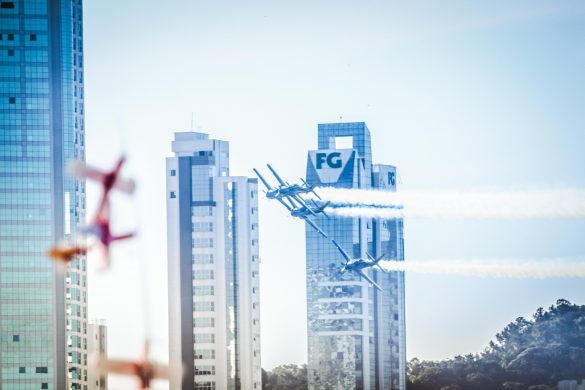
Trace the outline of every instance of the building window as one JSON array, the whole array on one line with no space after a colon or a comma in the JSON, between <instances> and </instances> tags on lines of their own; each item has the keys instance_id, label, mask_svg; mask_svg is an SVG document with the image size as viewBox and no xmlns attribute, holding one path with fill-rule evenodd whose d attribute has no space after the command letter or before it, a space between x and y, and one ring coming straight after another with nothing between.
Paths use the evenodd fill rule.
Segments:
<instances>
[{"instance_id":1,"label":"building window","mask_svg":"<svg viewBox=\"0 0 585 390\"><path fill-rule=\"evenodd\" d=\"M196 222L192 224L192 231L195 232L213 232L213 223L211 222Z\"/></svg>"},{"instance_id":2,"label":"building window","mask_svg":"<svg viewBox=\"0 0 585 390\"><path fill-rule=\"evenodd\" d=\"M48 389L49 387L48 388L48 383L42 383L41 388L42 389Z\"/></svg>"},{"instance_id":3,"label":"building window","mask_svg":"<svg viewBox=\"0 0 585 390\"><path fill-rule=\"evenodd\" d=\"M215 375L215 366L210 365L202 366L204 365L200 366L195 366L195 375Z\"/></svg>"},{"instance_id":4,"label":"building window","mask_svg":"<svg viewBox=\"0 0 585 390\"><path fill-rule=\"evenodd\" d=\"M206 206L199 206L197 207L193 207L192 210L192 216L212 216L212 207Z\"/></svg>"},{"instance_id":5,"label":"building window","mask_svg":"<svg viewBox=\"0 0 585 390\"><path fill-rule=\"evenodd\" d=\"M30 41L37 41L37 35L35 34L30 34Z\"/></svg>"},{"instance_id":6,"label":"building window","mask_svg":"<svg viewBox=\"0 0 585 390\"><path fill-rule=\"evenodd\" d=\"M194 342L197 343L215 343L215 335L213 334L195 334L194 337Z\"/></svg>"},{"instance_id":7,"label":"building window","mask_svg":"<svg viewBox=\"0 0 585 390\"><path fill-rule=\"evenodd\" d=\"M196 360L203 359L215 359L215 350L211 349L195 349L194 352L195 358Z\"/></svg>"},{"instance_id":8,"label":"building window","mask_svg":"<svg viewBox=\"0 0 585 390\"><path fill-rule=\"evenodd\" d=\"M8 52L8 56L10 57L14 56L15 53L13 49L10 49L6 52ZM10 34L9 36L9 41L10 39Z\"/></svg>"},{"instance_id":9,"label":"building window","mask_svg":"<svg viewBox=\"0 0 585 390\"><path fill-rule=\"evenodd\" d=\"M48 367L36 367L36 373L48 373Z\"/></svg>"},{"instance_id":10,"label":"building window","mask_svg":"<svg viewBox=\"0 0 585 390\"><path fill-rule=\"evenodd\" d=\"M14 34L7 34L7 37L9 41L13 41L14 39Z\"/></svg>"},{"instance_id":11,"label":"building window","mask_svg":"<svg viewBox=\"0 0 585 390\"><path fill-rule=\"evenodd\" d=\"M214 294L214 286L195 286L193 290L194 297L195 296L213 296Z\"/></svg>"},{"instance_id":12,"label":"building window","mask_svg":"<svg viewBox=\"0 0 585 390\"><path fill-rule=\"evenodd\" d=\"M214 390L216 389L215 384L215 382L207 381L209 382L196 382L195 385L194 389L199 390Z\"/></svg>"},{"instance_id":13,"label":"building window","mask_svg":"<svg viewBox=\"0 0 585 390\"><path fill-rule=\"evenodd\" d=\"M213 317L205 317L201 318L194 318L194 324L195 328L200 327L215 327L215 321Z\"/></svg>"},{"instance_id":14,"label":"building window","mask_svg":"<svg viewBox=\"0 0 585 390\"><path fill-rule=\"evenodd\" d=\"M214 279L214 275L213 270L194 270L193 273L193 280L212 280Z\"/></svg>"},{"instance_id":15,"label":"building window","mask_svg":"<svg viewBox=\"0 0 585 390\"><path fill-rule=\"evenodd\" d=\"M26 368L24 367L19 367L19 374L23 374L26 373Z\"/></svg>"},{"instance_id":16,"label":"building window","mask_svg":"<svg viewBox=\"0 0 585 390\"><path fill-rule=\"evenodd\" d=\"M171 190L169 197L171 199L175 199L176 197L176 192L172 191Z\"/></svg>"},{"instance_id":17,"label":"building window","mask_svg":"<svg viewBox=\"0 0 585 390\"><path fill-rule=\"evenodd\" d=\"M170 170L170 176L172 176L172 177L176 176L176 171L177 170L174 169Z\"/></svg>"},{"instance_id":18,"label":"building window","mask_svg":"<svg viewBox=\"0 0 585 390\"><path fill-rule=\"evenodd\" d=\"M213 239L211 238L195 238L192 243L192 247L195 248L212 248L213 246Z\"/></svg>"},{"instance_id":19,"label":"building window","mask_svg":"<svg viewBox=\"0 0 585 390\"><path fill-rule=\"evenodd\" d=\"M20 340L20 336L18 335L13 335L13 342L19 342Z\"/></svg>"},{"instance_id":20,"label":"building window","mask_svg":"<svg viewBox=\"0 0 585 390\"><path fill-rule=\"evenodd\" d=\"M213 312L214 310L214 302L209 302L206 301L202 302L194 302L194 311L199 312L205 311L209 311Z\"/></svg>"},{"instance_id":21,"label":"building window","mask_svg":"<svg viewBox=\"0 0 585 390\"><path fill-rule=\"evenodd\" d=\"M213 264L213 255L211 254L193 254L192 257L193 264Z\"/></svg>"},{"instance_id":22,"label":"building window","mask_svg":"<svg viewBox=\"0 0 585 390\"><path fill-rule=\"evenodd\" d=\"M1 2L0 8L5 9L14 9L15 7L14 2Z\"/></svg>"}]
</instances>

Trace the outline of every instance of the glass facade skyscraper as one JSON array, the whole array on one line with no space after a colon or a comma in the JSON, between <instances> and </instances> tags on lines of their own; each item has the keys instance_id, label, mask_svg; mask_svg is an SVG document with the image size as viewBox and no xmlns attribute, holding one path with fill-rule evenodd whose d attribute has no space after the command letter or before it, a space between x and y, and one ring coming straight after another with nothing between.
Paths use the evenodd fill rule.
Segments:
<instances>
[{"instance_id":1,"label":"glass facade skyscraper","mask_svg":"<svg viewBox=\"0 0 585 390\"><path fill-rule=\"evenodd\" d=\"M172 148L176 156L167 158L167 227L169 298L169 336L171 365L182 365L187 370L183 378L173 377L170 382L170 389L228 390L261 388L258 223L258 202L257 179L229 176L229 144L224 141L209 139L207 134L190 132L176 133Z\"/></svg>"},{"instance_id":2,"label":"glass facade skyscraper","mask_svg":"<svg viewBox=\"0 0 585 390\"><path fill-rule=\"evenodd\" d=\"M333 244L310 227L306 227L306 258L308 337L308 380L310 389L388 389L405 390L406 372L404 303L404 273L384 273L375 269L364 270L382 287L381 293L352 272L338 273L343 259ZM318 150L309 151L307 166L307 182L311 185L389 191L396 191L396 170L394 166L372 164L372 157L370 133L364 122L346 123L318 124ZM317 216L314 220L329 236L337 241L351 256L365 258L367 252L376 257L383 255L388 259L403 260L403 220L385 220L366 218L349 218Z\"/></svg>"},{"instance_id":3,"label":"glass facade skyscraper","mask_svg":"<svg viewBox=\"0 0 585 390\"><path fill-rule=\"evenodd\" d=\"M84 159L84 130L82 4L80 0L16 0L0 2L0 336L0 389L83 389L87 383L87 287L85 258L79 257L62 273L44 254L50 246L75 234L77 224L85 219L85 184L65 175L65 168L71 159Z\"/></svg>"}]
</instances>

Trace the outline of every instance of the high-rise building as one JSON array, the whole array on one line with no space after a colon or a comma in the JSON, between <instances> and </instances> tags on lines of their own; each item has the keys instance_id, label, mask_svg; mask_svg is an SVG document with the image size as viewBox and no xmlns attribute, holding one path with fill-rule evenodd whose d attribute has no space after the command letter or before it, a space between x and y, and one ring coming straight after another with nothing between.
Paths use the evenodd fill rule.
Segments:
<instances>
[{"instance_id":1,"label":"high-rise building","mask_svg":"<svg viewBox=\"0 0 585 390\"><path fill-rule=\"evenodd\" d=\"M88 329L88 336L87 334L88 345L87 352L89 357L94 358L100 357L105 358L107 357L107 327L104 320L95 320L89 322ZM88 374L88 390L107 390L108 386L107 375L100 372L94 367L89 367Z\"/></svg>"},{"instance_id":2,"label":"high-rise building","mask_svg":"<svg viewBox=\"0 0 585 390\"><path fill-rule=\"evenodd\" d=\"M14 0L0 2L0 335L0 386L3 390L18 389L82 389L87 383L87 306L86 262L84 257L77 258L63 273L44 254L51 245L74 234L78 223L85 218L85 184L66 175L66 167L71 159L84 159L84 117L82 7L81 0Z\"/></svg>"},{"instance_id":3,"label":"high-rise building","mask_svg":"<svg viewBox=\"0 0 585 390\"><path fill-rule=\"evenodd\" d=\"M306 262L308 337L308 380L310 389L405 389L406 372L404 304L404 277L402 273L384 273L375 269L365 270L384 291L378 291L367 282L351 272L339 273L340 265L344 260L333 244L308 226L306 232ZM372 164L372 157L370 133L364 122L346 123L318 124L318 150L308 152L307 181L310 185L387 191L396 191L396 170L394 166ZM385 220L366 218L348 218L319 216L314 220L329 236L337 241L351 256L365 258L367 253L377 257L383 255L388 259L403 260L403 224L401 219Z\"/></svg>"},{"instance_id":4,"label":"high-rise building","mask_svg":"<svg viewBox=\"0 0 585 390\"><path fill-rule=\"evenodd\" d=\"M258 224L258 202L257 179L229 176L229 144L224 141L209 139L208 134L189 132L175 133L172 150L176 155L166 160L167 192L167 236L168 254L170 363L176 365L182 364L186 371L183 378L171 377L170 389L261 389Z\"/></svg>"}]
</instances>

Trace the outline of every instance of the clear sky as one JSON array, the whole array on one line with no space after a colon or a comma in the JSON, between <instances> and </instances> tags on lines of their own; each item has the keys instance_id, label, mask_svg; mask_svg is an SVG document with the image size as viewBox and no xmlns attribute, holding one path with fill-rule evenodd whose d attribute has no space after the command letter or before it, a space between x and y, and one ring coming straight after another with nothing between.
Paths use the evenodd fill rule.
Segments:
<instances>
[{"instance_id":1,"label":"clear sky","mask_svg":"<svg viewBox=\"0 0 585 390\"><path fill-rule=\"evenodd\" d=\"M84 8L87 158L90 163L111 165L122 150L129 155L128 171L138 180L139 189L134 198L115 197L116 228L140 226L139 239L114 249L114 266L109 272L90 274L90 316L108 320L110 356L137 356L144 334L152 336L154 352L161 361L167 358L167 315L165 185L164 157L169 156L173 131L200 130L230 142L232 175L252 175L252 168L270 162L291 181L304 175L308 149L316 148L318 122L365 121L372 132L374 162L396 164L400 175L399 190L585 188L585 4L581 1L305 1L215 1L85 0ZM515 280L509 279L406 275L407 357L438 359L482 350L499 330L519 315L528 315L562 297L585 305L585 280ZM260 200L261 246L262 361L265 368L306 361L304 227L277 205ZM406 259L531 258L585 255L585 221L456 221L405 221ZM91 213L97 189L91 186L88 205ZM124 388L123 381L115 381L112 388Z\"/></svg>"}]
</instances>

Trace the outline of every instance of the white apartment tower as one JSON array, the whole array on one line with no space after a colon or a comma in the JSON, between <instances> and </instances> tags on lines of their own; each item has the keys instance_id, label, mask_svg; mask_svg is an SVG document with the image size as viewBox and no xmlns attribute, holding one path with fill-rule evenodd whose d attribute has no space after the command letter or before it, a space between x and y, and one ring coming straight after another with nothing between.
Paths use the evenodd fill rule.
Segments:
<instances>
[{"instance_id":1,"label":"white apartment tower","mask_svg":"<svg viewBox=\"0 0 585 390\"><path fill-rule=\"evenodd\" d=\"M170 389L261 389L258 223L258 202L257 179L229 176L229 142L210 139L207 134L191 132L175 133L172 149L175 155L166 159L168 275L169 285L169 323L170 363L184 366L185 376L171 378Z\"/></svg>"},{"instance_id":2,"label":"white apartment tower","mask_svg":"<svg viewBox=\"0 0 585 390\"><path fill-rule=\"evenodd\" d=\"M107 327L104 320L94 320L89 323L87 336L88 344L88 355L94 359L98 356L107 357ZM88 370L88 390L107 390L108 386L107 375L101 373L94 367L90 367Z\"/></svg>"}]
</instances>

